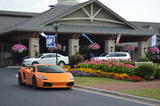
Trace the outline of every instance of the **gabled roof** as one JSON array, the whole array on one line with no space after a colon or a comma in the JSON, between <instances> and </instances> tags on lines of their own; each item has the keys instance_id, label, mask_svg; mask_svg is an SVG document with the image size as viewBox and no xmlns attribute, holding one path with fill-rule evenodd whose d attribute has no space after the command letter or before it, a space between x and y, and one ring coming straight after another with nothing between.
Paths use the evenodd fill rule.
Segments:
<instances>
[{"instance_id":1,"label":"gabled roof","mask_svg":"<svg viewBox=\"0 0 160 106\"><path fill-rule=\"evenodd\" d=\"M130 34L128 33L135 35L146 35L147 29L141 30L137 29L133 24L127 21L114 12L97 0L89 0L89 1L72 6L68 5L59 5L52 8L45 12L41 13L34 17L29 19L24 22L20 23L5 30L0 32L1 34L13 31L37 31L52 32L54 31L53 26L50 24L52 23L63 17L76 11L79 9L84 7L92 3L96 3L102 7L104 9L109 12L120 20L124 23L130 27L131 28L114 28L98 26L97 27L91 26L77 25L60 25L59 30L61 32L69 33L73 32L86 33L97 33L101 34L110 33L116 34L120 33L125 34ZM74 26L74 28L72 27ZM91 30L88 30L89 29Z\"/></svg>"}]
</instances>

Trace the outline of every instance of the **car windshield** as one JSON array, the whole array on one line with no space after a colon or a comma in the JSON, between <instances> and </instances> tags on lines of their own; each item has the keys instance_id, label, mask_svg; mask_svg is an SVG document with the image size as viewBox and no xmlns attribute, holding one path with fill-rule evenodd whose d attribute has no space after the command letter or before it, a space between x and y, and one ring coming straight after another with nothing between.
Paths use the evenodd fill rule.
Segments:
<instances>
[{"instance_id":1,"label":"car windshield","mask_svg":"<svg viewBox=\"0 0 160 106\"><path fill-rule=\"evenodd\" d=\"M38 56L35 57L38 58L44 55L42 54L41 54Z\"/></svg>"},{"instance_id":2,"label":"car windshield","mask_svg":"<svg viewBox=\"0 0 160 106\"><path fill-rule=\"evenodd\" d=\"M65 71L60 67L56 65L41 65L43 66L39 65L41 66L37 66L37 70L38 72L49 73L64 73Z\"/></svg>"},{"instance_id":3,"label":"car windshield","mask_svg":"<svg viewBox=\"0 0 160 106\"><path fill-rule=\"evenodd\" d=\"M105 56L109 53L103 53L99 56L102 57L100 56Z\"/></svg>"}]
</instances>

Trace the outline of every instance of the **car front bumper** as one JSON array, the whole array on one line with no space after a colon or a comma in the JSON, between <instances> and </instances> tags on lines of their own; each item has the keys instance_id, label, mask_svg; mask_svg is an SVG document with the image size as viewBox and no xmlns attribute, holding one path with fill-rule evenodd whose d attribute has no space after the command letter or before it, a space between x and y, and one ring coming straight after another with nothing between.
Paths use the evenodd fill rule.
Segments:
<instances>
[{"instance_id":1,"label":"car front bumper","mask_svg":"<svg viewBox=\"0 0 160 106\"><path fill-rule=\"evenodd\" d=\"M47 81L44 80L43 81L39 81L39 83L37 80L37 87L40 88L72 88L74 85L74 81L49 81L45 80Z\"/></svg>"}]
</instances>

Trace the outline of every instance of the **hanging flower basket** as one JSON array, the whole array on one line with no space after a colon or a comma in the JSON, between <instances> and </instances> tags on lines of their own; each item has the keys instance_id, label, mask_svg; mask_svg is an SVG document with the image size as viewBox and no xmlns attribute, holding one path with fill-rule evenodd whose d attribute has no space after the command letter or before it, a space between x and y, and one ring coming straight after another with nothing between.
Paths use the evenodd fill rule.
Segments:
<instances>
[{"instance_id":1,"label":"hanging flower basket","mask_svg":"<svg viewBox=\"0 0 160 106\"><path fill-rule=\"evenodd\" d=\"M124 51L134 51L135 50L135 46L129 45L125 45L123 48Z\"/></svg>"},{"instance_id":2,"label":"hanging flower basket","mask_svg":"<svg viewBox=\"0 0 160 106\"><path fill-rule=\"evenodd\" d=\"M100 45L97 43L93 43L89 45L88 48L92 50L96 50L100 49Z\"/></svg>"},{"instance_id":3,"label":"hanging flower basket","mask_svg":"<svg viewBox=\"0 0 160 106\"><path fill-rule=\"evenodd\" d=\"M56 50L60 50L62 47L62 45L58 43L56 47L49 47L48 50L52 52L52 51Z\"/></svg>"},{"instance_id":4,"label":"hanging flower basket","mask_svg":"<svg viewBox=\"0 0 160 106\"><path fill-rule=\"evenodd\" d=\"M152 47L148 49L149 52L153 54L158 53L160 52L159 48L155 47Z\"/></svg>"},{"instance_id":5,"label":"hanging flower basket","mask_svg":"<svg viewBox=\"0 0 160 106\"><path fill-rule=\"evenodd\" d=\"M16 44L12 46L12 51L16 52L21 53L25 50L27 50L26 46L25 46L21 44Z\"/></svg>"}]
</instances>

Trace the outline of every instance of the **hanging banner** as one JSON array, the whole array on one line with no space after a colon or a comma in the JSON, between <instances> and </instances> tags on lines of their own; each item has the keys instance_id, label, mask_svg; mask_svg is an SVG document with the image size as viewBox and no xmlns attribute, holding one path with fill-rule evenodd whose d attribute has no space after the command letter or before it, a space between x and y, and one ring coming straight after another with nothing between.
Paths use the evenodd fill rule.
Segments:
<instances>
[{"instance_id":1,"label":"hanging banner","mask_svg":"<svg viewBox=\"0 0 160 106\"><path fill-rule=\"evenodd\" d=\"M154 34L151 38L151 47L156 46L156 42L157 38L156 40L156 34Z\"/></svg>"},{"instance_id":2,"label":"hanging banner","mask_svg":"<svg viewBox=\"0 0 160 106\"><path fill-rule=\"evenodd\" d=\"M116 44L114 45L118 45L121 37L121 34L118 34L116 41Z\"/></svg>"},{"instance_id":3,"label":"hanging banner","mask_svg":"<svg viewBox=\"0 0 160 106\"><path fill-rule=\"evenodd\" d=\"M43 33L40 33L42 36L46 38L46 47L55 47L56 45L55 40L55 36L53 35L47 35L42 32Z\"/></svg>"}]
</instances>

